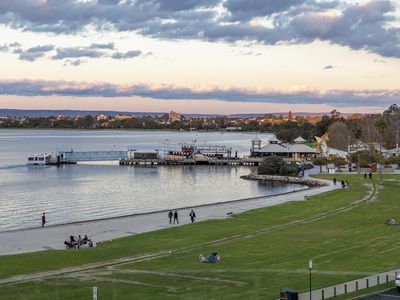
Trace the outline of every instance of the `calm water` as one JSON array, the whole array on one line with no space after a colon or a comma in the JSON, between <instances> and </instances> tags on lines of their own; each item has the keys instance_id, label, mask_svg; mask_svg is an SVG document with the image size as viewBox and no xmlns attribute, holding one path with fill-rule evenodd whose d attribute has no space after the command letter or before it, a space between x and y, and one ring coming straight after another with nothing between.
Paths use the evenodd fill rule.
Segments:
<instances>
[{"instance_id":1,"label":"calm water","mask_svg":"<svg viewBox=\"0 0 400 300\"><path fill-rule=\"evenodd\" d=\"M171 166L155 167L136 167L120 166L116 163L110 164L92 164L65 166L60 168L50 166L48 167L26 166L26 157L31 154L56 151L60 149L93 150L126 149L128 145L146 149L162 148L164 144L196 141L200 144L232 146L239 154L247 153L254 134L234 133L200 133L145 131L62 131L0 130L0 231L39 226L41 213L45 210L50 224L58 224L77 221L110 217L206 204L281 193L305 187L294 185L272 185L263 183L241 180L240 176L255 171L248 167ZM268 135L259 135L262 139L266 139Z\"/></svg>"}]
</instances>

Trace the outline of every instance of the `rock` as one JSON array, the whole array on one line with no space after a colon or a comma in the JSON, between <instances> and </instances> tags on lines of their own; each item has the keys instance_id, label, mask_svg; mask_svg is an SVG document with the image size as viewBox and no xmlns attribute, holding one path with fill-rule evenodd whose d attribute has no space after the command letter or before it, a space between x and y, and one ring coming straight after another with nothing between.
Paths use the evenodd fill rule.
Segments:
<instances>
[{"instance_id":1,"label":"rock","mask_svg":"<svg viewBox=\"0 0 400 300\"><path fill-rule=\"evenodd\" d=\"M284 176L268 175L262 175L251 174L247 175L241 176L242 179L251 180L257 180L275 182L279 182L297 184L301 184L311 186L325 186L330 185L326 182L321 180L311 178L297 177Z\"/></svg>"}]
</instances>

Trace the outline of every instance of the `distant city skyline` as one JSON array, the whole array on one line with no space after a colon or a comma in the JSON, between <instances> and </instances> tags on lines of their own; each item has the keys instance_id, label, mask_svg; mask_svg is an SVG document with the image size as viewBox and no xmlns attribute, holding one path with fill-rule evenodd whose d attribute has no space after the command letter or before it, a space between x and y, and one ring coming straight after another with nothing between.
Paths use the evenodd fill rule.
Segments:
<instances>
[{"instance_id":1,"label":"distant city skyline","mask_svg":"<svg viewBox=\"0 0 400 300\"><path fill-rule=\"evenodd\" d=\"M381 112L392 104L400 102L400 1L382 0L337 1L333 0L251 0L183 0L179 1L161 0L70 0L2 0L0 4L0 58L2 65L0 76L0 108L40 109L112 110L145 112L174 111L185 113L223 114L273 112L328 112L334 109L344 113L368 113Z\"/></svg>"}]
</instances>

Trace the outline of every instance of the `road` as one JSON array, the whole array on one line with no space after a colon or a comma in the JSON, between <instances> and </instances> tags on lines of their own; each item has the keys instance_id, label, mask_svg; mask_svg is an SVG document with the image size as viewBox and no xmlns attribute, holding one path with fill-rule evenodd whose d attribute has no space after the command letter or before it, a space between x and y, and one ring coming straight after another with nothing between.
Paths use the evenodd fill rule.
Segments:
<instances>
[{"instance_id":1,"label":"road","mask_svg":"<svg viewBox=\"0 0 400 300\"><path fill-rule=\"evenodd\" d=\"M372 294L368 296L364 296L356 299L363 300L394 300L398 299L400 300L400 292L398 292L396 288L391 289L387 290Z\"/></svg>"}]
</instances>

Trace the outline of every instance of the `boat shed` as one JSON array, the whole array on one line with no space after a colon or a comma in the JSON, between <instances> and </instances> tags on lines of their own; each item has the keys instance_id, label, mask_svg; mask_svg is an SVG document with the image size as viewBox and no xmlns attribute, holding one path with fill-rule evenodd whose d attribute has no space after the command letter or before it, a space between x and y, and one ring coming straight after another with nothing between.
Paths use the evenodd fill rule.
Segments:
<instances>
[{"instance_id":1,"label":"boat shed","mask_svg":"<svg viewBox=\"0 0 400 300\"><path fill-rule=\"evenodd\" d=\"M288 157L289 155L287 149L279 144L279 140L274 136L272 136L268 141L268 143L264 146L263 146L259 149L252 149L251 154L252 157L260 157L275 156Z\"/></svg>"}]
</instances>

